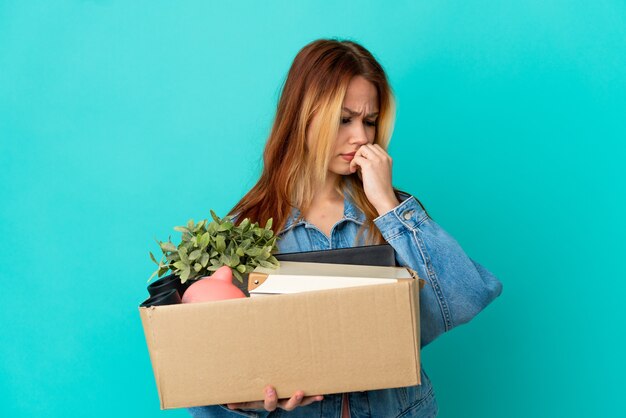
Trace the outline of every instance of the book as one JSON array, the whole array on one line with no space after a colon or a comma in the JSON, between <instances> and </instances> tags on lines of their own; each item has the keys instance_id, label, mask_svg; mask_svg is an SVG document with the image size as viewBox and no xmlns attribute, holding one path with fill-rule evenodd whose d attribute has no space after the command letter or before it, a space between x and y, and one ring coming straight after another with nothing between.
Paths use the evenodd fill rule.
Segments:
<instances>
[{"instance_id":1,"label":"book","mask_svg":"<svg viewBox=\"0 0 626 418\"><path fill-rule=\"evenodd\" d=\"M395 252L393 248L390 244L383 244L379 245L363 246L325 250L298 252L273 254L278 261L294 261L362 265L387 266L398 266L395 257Z\"/></svg>"},{"instance_id":2,"label":"book","mask_svg":"<svg viewBox=\"0 0 626 418\"><path fill-rule=\"evenodd\" d=\"M248 275L248 290L251 297L263 295L293 293L329 289L333 289L360 286L395 283L399 280L410 280L417 279L417 274L409 268L393 266L378 266L346 264L292 261L281 261L280 266L274 269L258 267Z\"/></svg>"}]
</instances>

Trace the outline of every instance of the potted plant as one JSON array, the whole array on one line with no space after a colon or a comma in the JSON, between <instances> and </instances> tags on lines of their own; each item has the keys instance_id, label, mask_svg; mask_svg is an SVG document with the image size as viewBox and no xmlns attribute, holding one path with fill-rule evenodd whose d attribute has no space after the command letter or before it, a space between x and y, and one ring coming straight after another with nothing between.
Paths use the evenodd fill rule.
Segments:
<instances>
[{"instance_id":1,"label":"potted plant","mask_svg":"<svg viewBox=\"0 0 626 418\"><path fill-rule=\"evenodd\" d=\"M251 272L258 266L273 268L278 267L279 261L271 254L277 249L276 242L277 238L272 230L272 217L263 228L246 218L238 225L234 224L231 217L227 216L221 219L211 210L212 221L202 220L196 224L191 218L185 226L177 226L173 229L182 233L181 241L177 246L172 242L170 236L166 242L156 240L163 254L160 261L150 252L151 259L158 267L148 280L149 281L156 275L161 276L169 271L180 278L183 288L187 288L192 281L211 274L223 266L230 267L235 277L243 284L243 276Z\"/></svg>"}]
</instances>

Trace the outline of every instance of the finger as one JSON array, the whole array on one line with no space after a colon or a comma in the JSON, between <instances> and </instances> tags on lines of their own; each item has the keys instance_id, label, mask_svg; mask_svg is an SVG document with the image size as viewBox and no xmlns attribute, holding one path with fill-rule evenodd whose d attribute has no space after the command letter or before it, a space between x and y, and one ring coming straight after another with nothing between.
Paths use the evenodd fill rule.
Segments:
<instances>
[{"instance_id":1,"label":"finger","mask_svg":"<svg viewBox=\"0 0 626 418\"><path fill-rule=\"evenodd\" d=\"M391 158L388 152L378 144L372 144L372 149L376 151L380 155L386 157Z\"/></svg>"},{"instance_id":2,"label":"finger","mask_svg":"<svg viewBox=\"0 0 626 418\"><path fill-rule=\"evenodd\" d=\"M351 173L353 173L357 171L360 168L358 162L357 158L362 158L359 154L355 154L355 155L349 164L349 169Z\"/></svg>"},{"instance_id":3,"label":"finger","mask_svg":"<svg viewBox=\"0 0 626 418\"><path fill-rule=\"evenodd\" d=\"M380 152L372 145L374 144L366 144L362 145L360 149L359 149L364 156L368 158L371 158L376 157L380 155Z\"/></svg>"},{"instance_id":4,"label":"finger","mask_svg":"<svg viewBox=\"0 0 626 418\"><path fill-rule=\"evenodd\" d=\"M358 156L362 156L367 158L371 151L369 149L366 143L365 145L360 146L356 153L355 152L355 157Z\"/></svg>"},{"instance_id":5,"label":"finger","mask_svg":"<svg viewBox=\"0 0 626 418\"><path fill-rule=\"evenodd\" d=\"M351 162L350 160L349 169L352 174L353 173L358 170L358 165L356 161L355 160L356 156L354 157L353 158Z\"/></svg>"},{"instance_id":6,"label":"finger","mask_svg":"<svg viewBox=\"0 0 626 418\"><path fill-rule=\"evenodd\" d=\"M300 404L301 407L304 406L308 405L314 402L317 402L323 400L323 396L321 395L316 395L318 396L314 396L304 397L301 403Z\"/></svg>"},{"instance_id":7,"label":"finger","mask_svg":"<svg viewBox=\"0 0 626 418\"><path fill-rule=\"evenodd\" d=\"M356 154L350 163L350 170L353 174L358 168L362 169L365 166L369 166L370 163L371 165L371 161L370 161L364 157L359 155L358 157Z\"/></svg>"},{"instance_id":8,"label":"finger","mask_svg":"<svg viewBox=\"0 0 626 418\"><path fill-rule=\"evenodd\" d=\"M375 149L381 151L381 152L386 154L387 152L380 144L376 143L371 143L373 144L368 144L370 145Z\"/></svg>"},{"instance_id":9,"label":"finger","mask_svg":"<svg viewBox=\"0 0 626 418\"><path fill-rule=\"evenodd\" d=\"M275 389L271 386L269 385L265 387L265 399L263 405L264 409L268 411L274 411L277 407L277 395Z\"/></svg>"},{"instance_id":10,"label":"finger","mask_svg":"<svg viewBox=\"0 0 626 418\"><path fill-rule=\"evenodd\" d=\"M366 145L368 148L368 150L371 150L374 154L379 155L384 155L386 154L378 144L366 144Z\"/></svg>"},{"instance_id":11,"label":"finger","mask_svg":"<svg viewBox=\"0 0 626 418\"><path fill-rule=\"evenodd\" d=\"M290 411L294 409L298 406L299 406L302 401L304 397L304 393L301 391L296 391L292 397L288 400L285 403L282 407L284 409L288 411Z\"/></svg>"}]
</instances>

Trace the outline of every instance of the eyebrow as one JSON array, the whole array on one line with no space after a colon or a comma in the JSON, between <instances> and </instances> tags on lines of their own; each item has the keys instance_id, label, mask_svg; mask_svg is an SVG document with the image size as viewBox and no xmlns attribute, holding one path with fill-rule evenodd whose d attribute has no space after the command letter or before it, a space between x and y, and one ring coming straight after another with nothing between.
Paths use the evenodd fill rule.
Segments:
<instances>
[{"instance_id":1,"label":"eyebrow","mask_svg":"<svg viewBox=\"0 0 626 418\"><path fill-rule=\"evenodd\" d=\"M357 112L346 107L342 107L342 110L344 110L348 112L351 116L355 116L360 115L360 112ZM369 114L365 117L369 117L378 115L379 112L374 112Z\"/></svg>"}]
</instances>

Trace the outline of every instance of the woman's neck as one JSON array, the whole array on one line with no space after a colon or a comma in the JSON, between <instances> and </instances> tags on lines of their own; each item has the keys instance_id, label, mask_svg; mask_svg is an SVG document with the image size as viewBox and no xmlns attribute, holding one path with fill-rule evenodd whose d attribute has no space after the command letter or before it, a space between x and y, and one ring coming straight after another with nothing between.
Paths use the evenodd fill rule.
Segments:
<instances>
[{"instance_id":1,"label":"woman's neck","mask_svg":"<svg viewBox=\"0 0 626 418\"><path fill-rule=\"evenodd\" d=\"M335 175L333 176L329 176L327 177L324 185L317 189L314 193L313 200L312 204L321 203L332 203L336 202L343 201L343 197L338 193L335 186L340 180L339 176Z\"/></svg>"}]
</instances>

